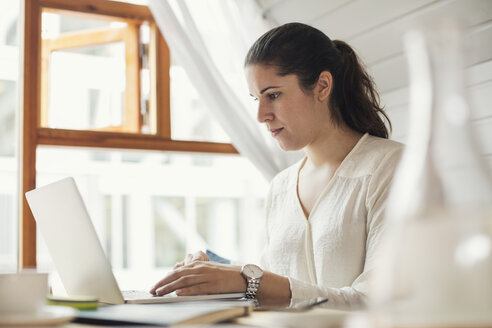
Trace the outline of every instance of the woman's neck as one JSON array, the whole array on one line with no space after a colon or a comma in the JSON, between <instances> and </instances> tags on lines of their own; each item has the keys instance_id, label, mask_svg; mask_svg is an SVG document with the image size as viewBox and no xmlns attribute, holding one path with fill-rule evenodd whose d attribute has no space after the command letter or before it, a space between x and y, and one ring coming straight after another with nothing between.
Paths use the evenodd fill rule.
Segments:
<instances>
[{"instance_id":1,"label":"woman's neck","mask_svg":"<svg viewBox=\"0 0 492 328\"><path fill-rule=\"evenodd\" d=\"M362 137L362 133L353 130L345 126L341 126L330 129L327 129L325 133L305 148L307 159L306 164L314 168L328 165L334 167L339 165Z\"/></svg>"}]
</instances>

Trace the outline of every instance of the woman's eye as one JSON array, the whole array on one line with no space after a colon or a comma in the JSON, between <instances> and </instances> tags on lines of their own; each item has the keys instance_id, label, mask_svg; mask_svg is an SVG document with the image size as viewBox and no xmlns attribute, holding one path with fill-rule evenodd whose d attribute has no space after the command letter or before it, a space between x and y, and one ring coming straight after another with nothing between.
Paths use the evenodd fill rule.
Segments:
<instances>
[{"instance_id":1,"label":"woman's eye","mask_svg":"<svg viewBox=\"0 0 492 328\"><path fill-rule=\"evenodd\" d=\"M279 92L275 92L277 93L272 93L268 94L268 98L271 100L274 100L278 98L280 94Z\"/></svg>"}]
</instances>

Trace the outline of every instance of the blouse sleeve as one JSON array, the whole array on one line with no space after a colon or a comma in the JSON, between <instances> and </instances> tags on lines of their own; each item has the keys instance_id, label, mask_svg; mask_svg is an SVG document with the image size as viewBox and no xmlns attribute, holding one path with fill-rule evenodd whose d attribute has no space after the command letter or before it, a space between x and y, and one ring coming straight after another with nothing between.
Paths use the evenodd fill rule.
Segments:
<instances>
[{"instance_id":1,"label":"blouse sleeve","mask_svg":"<svg viewBox=\"0 0 492 328\"><path fill-rule=\"evenodd\" d=\"M295 305L295 301L309 298L324 297L328 297L328 302L322 306L340 309L354 309L362 307L366 304L369 290L369 283L368 276L375 265L376 260L375 255L377 246L379 245L383 233L384 223L384 213L387 199L393 175L401 155L402 148L399 148L386 155L372 176L368 185L366 201L367 212L366 231L367 235L366 242L366 252L363 272L355 279L351 286L339 288L334 288L323 286L317 286L295 279L289 277L290 286L292 298L291 301L291 306Z\"/></svg>"}]
</instances>

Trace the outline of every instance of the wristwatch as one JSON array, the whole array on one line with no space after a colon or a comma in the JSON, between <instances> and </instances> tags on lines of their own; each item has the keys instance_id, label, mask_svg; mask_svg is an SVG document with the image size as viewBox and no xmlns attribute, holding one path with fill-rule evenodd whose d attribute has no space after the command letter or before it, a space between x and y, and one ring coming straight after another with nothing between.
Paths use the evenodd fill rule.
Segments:
<instances>
[{"instance_id":1,"label":"wristwatch","mask_svg":"<svg viewBox=\"0 0 492 328\"><path fill-rule=\"evenodd\" d=\"M263 270L259 266L252 264L244 264L241 269L241 275L245 278L247 285L245 296L248 299L255 300L255 306L259 305L258 301L256 300L256 296L259 286L261 280L263 276Z\"/></svg>"}]
</instances>

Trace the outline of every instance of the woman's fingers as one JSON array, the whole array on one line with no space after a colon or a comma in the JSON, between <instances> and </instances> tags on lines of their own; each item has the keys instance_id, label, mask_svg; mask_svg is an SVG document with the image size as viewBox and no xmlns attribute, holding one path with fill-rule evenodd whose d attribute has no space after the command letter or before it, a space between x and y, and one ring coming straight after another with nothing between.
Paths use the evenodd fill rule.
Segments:
<instances>
[{"instance_id":1,"label":"woman's fingers","mask_svg":"<svg viewBox=\"0 0 492 328\"><path fill-rule=\"evenodd\" d=\"M175 268L173 271L172 271L167 274L164 278L160 280L151 288L149 292L154 295L157 295L157 289L158 289L172 281L176 279L175 273L179 271L183 266ZM179 263L175 265L177 266ZM164 294L159 294L162 295Z\"/></svg>"},{"instance_id":2,"label":"woman's fingers","mask_svg":"<svg viewBox=\"0 0 492 328\"><path fill-rule=\"evenodd\" d=\"M238 292L244 291L246 287L245 282L240 273L240 267L209 262L196 261L178 268L171 272L157 283L150 291L152 294L161 296L177 290L181 291L177 295L191 295L219 293Z\"/></svg>"},{"instance_id":3,"label":"woman's fingers","mask_svg":"<svg viewBox=\"0 0 492 328\"><path fill-rule=\"evenodd\" d=\"M191 296L195 295L212 294L217 293L216 290L215 283L209 282L208 281L203 283L182 288L176 290L176 294L179 296Z\"/></svg>"},{"instance_id":4,"label":"woman's fingers","mask_svg":"<svg viewBox=\"0 0 492 328\"><path fill-rule=\"evenodd\" d=\"M205 253L201 251L198 251L192 254L191 253L186 255L184 260L175 264L173 268L175 269L183 266L184 265L192 263L198 261L210 261L209 257Z\"/></svg>"},{"instance_id":5,"label":"woman's fingers","mask_svg":"<svg viewBox=\"0 0 492 328\"><path fill-rule=\"evenodd\" d=\"M174 269L181 267L184 265L184 261L182 261L177 263L176 263L173 268Z\"/></svg>"},{"instance_id":6,"label":"woman's fingers","mask_svg":"<svg viewBox=\"0 0 492 328\"><path fill-rule=\"evenodd\" d=\"M192 254L187 254L187 256L185 258L185 264L189 264L194 262L197 261L209 261L209 257L203 252L202 251L198 251Z\"/></svg>"},{"instance_id":7,"label":"woman's fingers","mask_svg":"<svg viewBox=\"0 0 492 328\"><path fill-rule=\"evenodd\" d=\"M196 261L190 264L178 267L169 273L162 279L154 285L154 287L150 291L151 294L160 296L171 292L176 289L169 290L169 288L163 289L161 288L181 278L179 277L199 274L201 269L202 265L199 264L202 262L196 262ZM159 293L157 292L159 289Z\"/></svg>"},{"instance_id":8,"label":"woman's fingers","mask_svg":"<svg viewBox=\"0 0 492 328\"><path fill-rule=\"evenodd\" d=\"M201 251L198 251L192 254L191 253L186 255L184 260L175 264L173 268L174 272L177 269L189 264L199 261L210 261L209 257L205 253ZM156 295L156 290L161 287L168 281L169 281L169 275L164 278L154 285L149 292L154 295Z\"/></svg>"},{"instance_id":9,"label":"woman's fingers","mask_svg":"<svg viewBox=\"0 0 492 328\"><path fill-rule=\"evenodd\" d=\"M185 265L191 263L193 259L193 254L188 254L185 256L184 263Z\"/></svg>"},{"instance_id":10,"label":"woman's fingers","mask_svg":"<svg viewBox=\"0 0 492 328\"><path fill-rule=\"evenodd\" d=\"M206 276L194 274L182 276L175 280L168 283L159 288L156 289L156 295L161 296L170 293L174 291L183 289L188 288L199 285L207 281Z\"/></svg>"}]
</instances>

